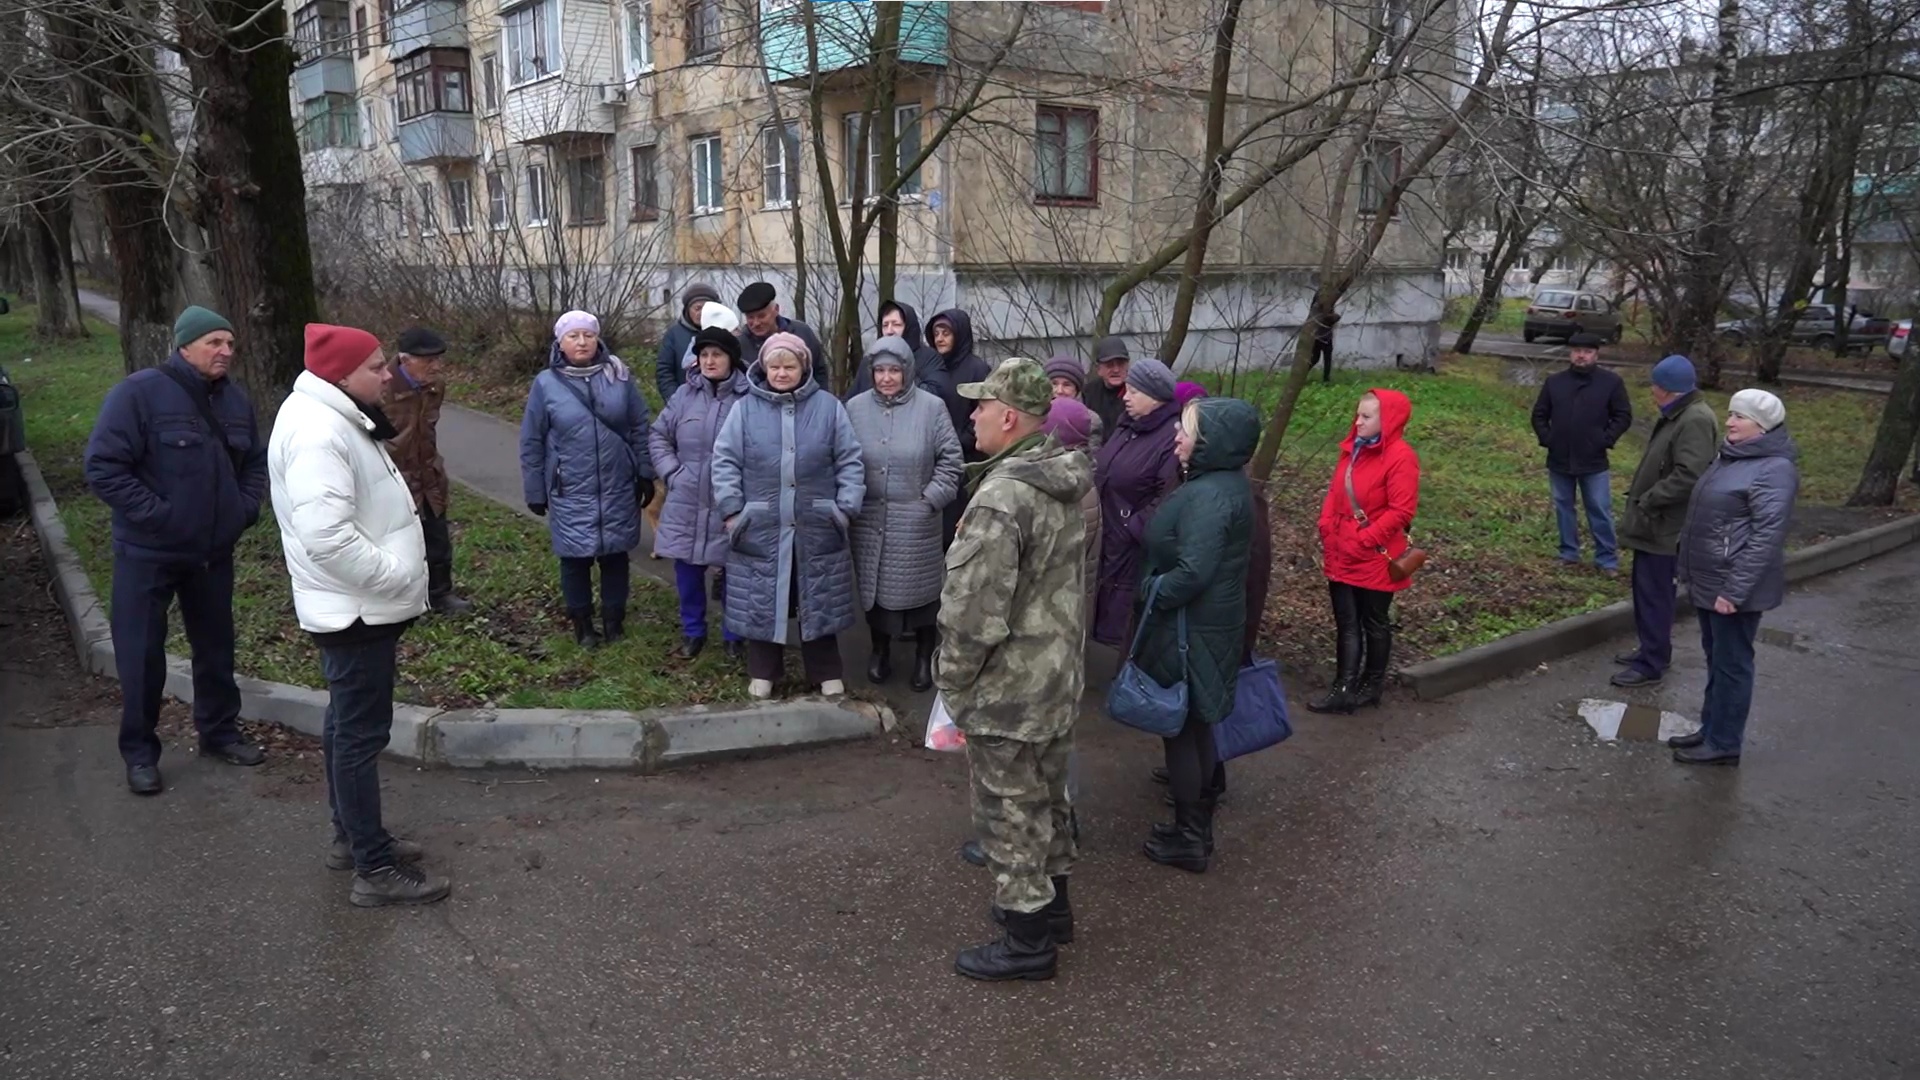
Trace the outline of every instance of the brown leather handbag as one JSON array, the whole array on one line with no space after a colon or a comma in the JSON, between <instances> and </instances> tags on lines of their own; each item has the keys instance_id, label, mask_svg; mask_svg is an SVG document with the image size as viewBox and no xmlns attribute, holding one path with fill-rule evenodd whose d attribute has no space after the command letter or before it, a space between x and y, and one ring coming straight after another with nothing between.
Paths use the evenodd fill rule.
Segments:
<instances>
[{"instance_id":1,"label":"brown leather handbag","mask_svg":"<svg viewBox=\"0 0 1920 1080\"><path fill-rule=\"evenodd\" d=\"M1387 557L1389 580L1396 584L1409 580L1427 563L1430 557L1428 551L1410 545L1400 557ZM1364 527L1369 523L1369 519L1358 503L1352 478L1354 459L1350 455L1344 475L1345 488L1355 521ZM1383 545L1378 548L1384 558L1387 552Z\"/></svg>"}]
</instances>

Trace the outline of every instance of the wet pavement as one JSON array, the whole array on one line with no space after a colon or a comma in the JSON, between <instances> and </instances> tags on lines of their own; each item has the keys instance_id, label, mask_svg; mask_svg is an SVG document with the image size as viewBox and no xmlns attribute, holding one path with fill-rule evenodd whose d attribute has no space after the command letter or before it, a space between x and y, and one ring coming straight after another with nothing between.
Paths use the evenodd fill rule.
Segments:
<instances>
[{"instance_id":1,"label":"wet pavement","mask_svg":"<svg viewBox=\"0 0 1920 1080\"><path fill-rule=\"evenodd\" d=\"M31 559L0 562L10 590L0 620L0 1078L18 1080L138 1076L162 1078L931 1077L1908 1077L1920 1072L1915 900L1920 897L1920 732L1912 722L1920 681L1920 549L1814 582L1766 622L1748 757L1741 770L1687 770L1650 743L1600 744L1573 711L1582 697L1604 696L1612 646L1436 706L1394 697L1386 709L1347 719L1300 715L1292 742L1234 767L1212 872L1197 877L1149 864L1137 852L1163 791L1145 780L1157 746L1090 715L1083 727L1085 858L1074 879L1078 934L1052 983L978 986L950 973L951 952L986 936L987 882L952 856L966 829L963 761L889 741L661 775L387 770L388 817L457 882L452 900L427 910L363 911L347 905L348 877L322 868L324 786L297 744L257 771L218 766L171 745L164 796L143 801L126 794L113 744L113 691L75 671ZM1691 714L1703 677L1689 622L1668 684L1636 699Z\"/></svg>"}]
</instances>

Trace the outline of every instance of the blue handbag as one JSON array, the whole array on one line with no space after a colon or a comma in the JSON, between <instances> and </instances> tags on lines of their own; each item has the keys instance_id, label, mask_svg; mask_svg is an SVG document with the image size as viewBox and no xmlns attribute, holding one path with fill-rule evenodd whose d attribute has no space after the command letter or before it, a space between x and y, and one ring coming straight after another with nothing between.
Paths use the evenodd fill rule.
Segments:
<instances>
[{"instance_id":1,"label":"blue handbag","mask_svg":"<svg viewBox=\"0 0 1920 1080\"><path fill-rule=\"evenodd\" d=\"M1181 679L1172 686L1162 686L1134 662L1156 599L1161 579L1156 577L1150 585L1145 605L1125 662L1109 689L1108 711L1114 719L1142 731L1165 738L1176 736L1186 723L1188 711L1188 640L1186 611L1182 609L1176 622L1181 663Z\"/></svg>"},{"instance_id":2,"label":"blue handbag","mask_svg":"<svg viewBox=\"0 0 1920 1080\"><path fill-rule=\"evenodd\" d=\"M1288 716L1287 704L1276 661L1257 658L1238 672L1234 705L1228 716L1214 725L1213 735L1218 759L1223 762L1270 747L1289 738L1292 733Z\"/></svg>"}]
</instances>

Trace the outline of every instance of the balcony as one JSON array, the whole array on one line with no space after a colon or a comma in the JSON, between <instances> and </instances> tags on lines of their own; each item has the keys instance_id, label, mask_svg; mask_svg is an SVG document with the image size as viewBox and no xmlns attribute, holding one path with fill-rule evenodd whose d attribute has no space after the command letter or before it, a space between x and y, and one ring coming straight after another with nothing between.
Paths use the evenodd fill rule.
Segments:
<instances>
[{"instance_id":1,"label":"balcony","mask_svg":"<svg viewBox=\"0 0 1920 1080\"><path fill-rule=\"evenodd\" d=\"M305 150L302 155L303 172L306 185L309 189L345 185L357 185L365 182L369 175L368 159L369 153L356 147L333 146Z\"/></svg>"},{"instance_id":2,"label":"balcony","mask_svg":"<svg viewBox=\"0 0 1920 1080\"><path fill-rule=\"evenodd\" d=\"M576 83L570 79L551 78L512 89L506 95L503 117L507 138L514 143L531 144L566 142L585 136L606 136L615 133L624 87Z\"/></svg>"},{"instance_id":3,"label":"balcony","mask_svg":"<svg viewBox=\"0 0 1920 1080\"><path fill-rule=\"evenodd\" d=\"M395 12L392 19L388 55L390 60L397 60L423 49L446 48L466 49L470 43L464 4L458 0L419 0Z\"/></svg>"},{"instance_id":4,"label":"balcony","mask_svg":"<svg viewBox=\"0 0 1920 1080\"><path fill-rule=\"evenodd\" d=\"M402 122L397 127L398 154L402 163L409 166L451 164L476 158L479 152L479 138L474 118L470 113L430 112Z\"/></svg>"},{"instance_id":5,"label":"balcony","mask_svg":"<svg viewBox=\"0 0 1920 1080\"><path fill-rule=\"evenodd\" d=\"M353 95L357 89L353 59L345 51L319 57L295 68L293 72L294 99L299 102L311 101L330 94Z\"/></svg>"},{"instance_id":6,"label":"balcony","mask_svg":"<svg viewBox=\"0 0 1920 1080\"><path fill-rule=\"evenodd\" d=\"M805 19L813 18L819 73L826 74L863 68L871 58L875 5L870 3L810 3L787 0L762 0L762 49L770 81L779 83L803 80L811 74ZM947 4L916 0L903 3L899 60L904 64L944 68L948 62Z\"/></svg>"}]
</instances>

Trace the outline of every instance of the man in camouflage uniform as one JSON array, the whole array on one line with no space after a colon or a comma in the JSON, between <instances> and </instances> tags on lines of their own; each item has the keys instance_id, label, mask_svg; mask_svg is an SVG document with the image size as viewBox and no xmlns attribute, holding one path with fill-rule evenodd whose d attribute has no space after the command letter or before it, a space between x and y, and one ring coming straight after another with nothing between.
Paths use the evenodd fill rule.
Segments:
<instances>
[{"instance_id":1,"label":"man in camouflage uniform","mask_svg":"<svg viewBox=\"0 0 1920 1080\"><path fill-rule=\"evenodd\" d=\"M956 392L978 402L973 412L978 448L990 458L968 467L971 498L947 557L935 682L967 743L973 816L995 885L994 919L1006 928L1001 940L960 952L955 965L960 974L982 980L1047 979L1055 973L1057 944L1070 942L1073 928L1066 884L1076 853L1068 822L1067 766L1084 678L1081 643L1086 619L1084 495L1093 483L1087 456L1067 449L1040 431L1051 405L1051 384L1040 364L1030 358L1006 359L984 382L962 384Z\"/></svg>"}]
</instances>

